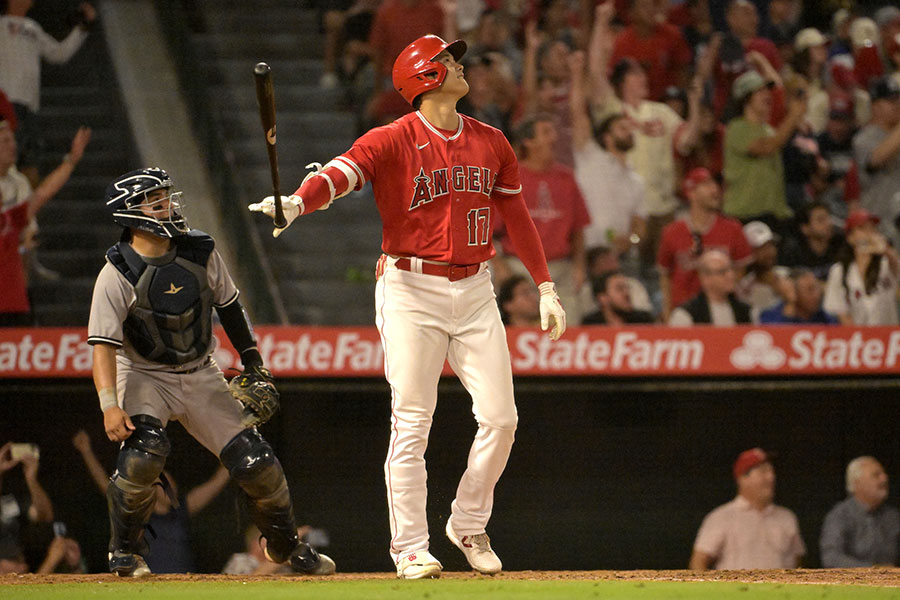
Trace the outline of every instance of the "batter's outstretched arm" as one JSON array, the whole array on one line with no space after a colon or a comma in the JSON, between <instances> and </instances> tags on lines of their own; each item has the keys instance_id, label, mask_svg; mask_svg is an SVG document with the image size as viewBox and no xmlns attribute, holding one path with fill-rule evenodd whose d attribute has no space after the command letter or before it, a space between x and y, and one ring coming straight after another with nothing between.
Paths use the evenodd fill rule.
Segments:
<instances>
[{"instance_id":1,"label":"batter's outstretched arm","mask_svg":"<svg viewBox=\"0 0 900 600\"><path fill-rule=\"evenodd\" d=\"M282 205L287 223L284 228L277 228L272 232L276 238L300 215L327 209L333 201L362 186L362 176L354 164L343 157L337 157L322 167L317 162L306 167L317 169L308 174L297 190L290 197L282 196ZM247 208L254 212L261 212L272 218L275 213L275 201L271 196L258 203L252 204Z\"/></svg>"}]
</instances>

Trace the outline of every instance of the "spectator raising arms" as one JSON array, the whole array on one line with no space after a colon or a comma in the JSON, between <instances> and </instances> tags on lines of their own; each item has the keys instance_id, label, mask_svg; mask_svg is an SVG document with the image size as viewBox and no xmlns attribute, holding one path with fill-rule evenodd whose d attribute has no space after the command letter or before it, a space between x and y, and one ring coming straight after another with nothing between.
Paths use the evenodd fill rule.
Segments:
<instances>
[{"instance_id":1,"label":"spectator raising arms","mask_svg":"<svg viewBox=\"0 0 900 600\"><path fill-rule=\"evenodd\" d=\"M26 16L33 4L33 0L8 0L2 4L7 8L0 18L0 88L7 94L15 109L18 125L15 135L21 150L20 165L29 167L28 174L34 186L37 180L36 158L33 154L40 138L35 121L40 105L41 59L57 64L66 63L78 50L86 39L88 30L96 19L96 11L90 3L84 1L79 5L76 25L64 40L58 41L46 33L37 22Z\"/></svg>"},{"instance_id":2,"label":"spectator raising arms","mask_svg":"<svg viewBox=\"0 0 900 600\"><path fill-rule=\"evenodd\" d=\"M31 309L27 294L24 264L19 249L22 231L27 227L38 212L61 188L69 178L81 158L91 135L91 129L81 127L75 136L69 152L58 167L42 180L36 189L27 196L19 198L11 206L2 201L3 208L0 214L0 278L4 285L0 294L0 326L26 326L32 324ZM8 123L0 120L0 181L13 172L16 153L16 144ZM18 184L11 187L0 186L0 191L6 195L8 189L13 189L18 195L30 191L30 185L22 178L18 178Z\"/></svg>"}]
</instances>

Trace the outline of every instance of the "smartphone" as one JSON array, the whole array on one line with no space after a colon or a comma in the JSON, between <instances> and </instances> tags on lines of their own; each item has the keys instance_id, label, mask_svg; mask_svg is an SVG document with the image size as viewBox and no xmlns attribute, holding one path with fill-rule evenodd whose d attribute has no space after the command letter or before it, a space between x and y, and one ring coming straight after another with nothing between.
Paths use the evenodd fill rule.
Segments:
<instances>
[{"instance_id":1,"label":"smartphone","mask_svg":"<svg viewBox=\"0 0 900 600\"><path fill-rule=\"evenodd\" d=\"M56 521L53 524L53 531L55 537L67 537L67 528L64 522Z\"/></svg>"},{"instance_id":2,"label":"smartphone","mask_svg":"<svg viewBox=\"0 0 900 600\"><path fill-rule=\"evenodd\" d=\"M12 460L18 460L24 457L32 456L38 460L40 456L39 448L36 444L30 443L13 443L10 447L10 452Z\"/></svg>"}]
</instances>

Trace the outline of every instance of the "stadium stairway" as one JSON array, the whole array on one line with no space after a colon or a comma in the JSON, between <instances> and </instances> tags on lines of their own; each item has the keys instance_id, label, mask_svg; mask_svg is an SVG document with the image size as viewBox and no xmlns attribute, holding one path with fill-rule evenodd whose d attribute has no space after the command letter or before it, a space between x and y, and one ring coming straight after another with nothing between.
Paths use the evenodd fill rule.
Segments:
<instances>
[{"instance_id":1,"label":"stadium stairway","mask_svg":"<svg viewBox=\"0 0 900 600\"><path fill-rule=\"evenodd\" d=\"M105 187L112 178L133 168L134 147L117 86L100 22L91 33L83 46L70 62L63 66L43 65L40 122L45 145L37 156L42 176L56 167L70 147L71 139L81 124L93 129L92 138L71 179L38 215L40 244L37 255L40 264L60 275L58 281L31 276L30 295L37 325L45 326L87 326L93 283L103 264L106 249L118 240L120 228L112 222L103 202ZM53 32L53 22L44 27Z\"/></svg>"},{"instance_id":2,"label":"stadium stairway","mask_svg":"<svg viewBox=\"0 0 900 600\"><path fill-rule=\"evenodd\" d=\"M322 163L347 149L356 137L354 114L341 110L342 100L340 91L320 89L322 42L316 12L282 0L260 0L249 5L241 0L200 0L196 2L201 31L192 32L192 41L208 86L227 151L231 153L237 170L233 173L248 204L271 194L271 182L264 139L255 96L253 66L262 60L272 67L277 113L277 135L282 195L293 193L307 172L304 166L315 161ZM369 189L336 201L329 210L305 217L275 241L271 234L271 222L259 215L257 220L267 257L271 262L291 323L323 325L365 325L374 323L374 266L380 251L380 223Z\"/></svg>"}]
</instances>

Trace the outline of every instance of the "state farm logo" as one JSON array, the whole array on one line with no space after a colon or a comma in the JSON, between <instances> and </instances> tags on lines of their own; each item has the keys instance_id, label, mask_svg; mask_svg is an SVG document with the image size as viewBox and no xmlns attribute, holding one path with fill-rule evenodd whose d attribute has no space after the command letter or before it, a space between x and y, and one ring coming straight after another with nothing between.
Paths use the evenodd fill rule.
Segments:
<instances>
[{"instance_id":1,"label":"state farm logo","mask_svg":"<svg viewBox=\"0 0 900 600\"><path fill-rule=\"evenodd\" d=\"M760 330L753 330L745 335L743 339L743 345L731 351L730 359L733 366L742 370L750 370L757 366L772 370L782 367L786 360L786 353L782 349L775 346L772 337L768 332Z\"/></svg>"}]
</instances>

